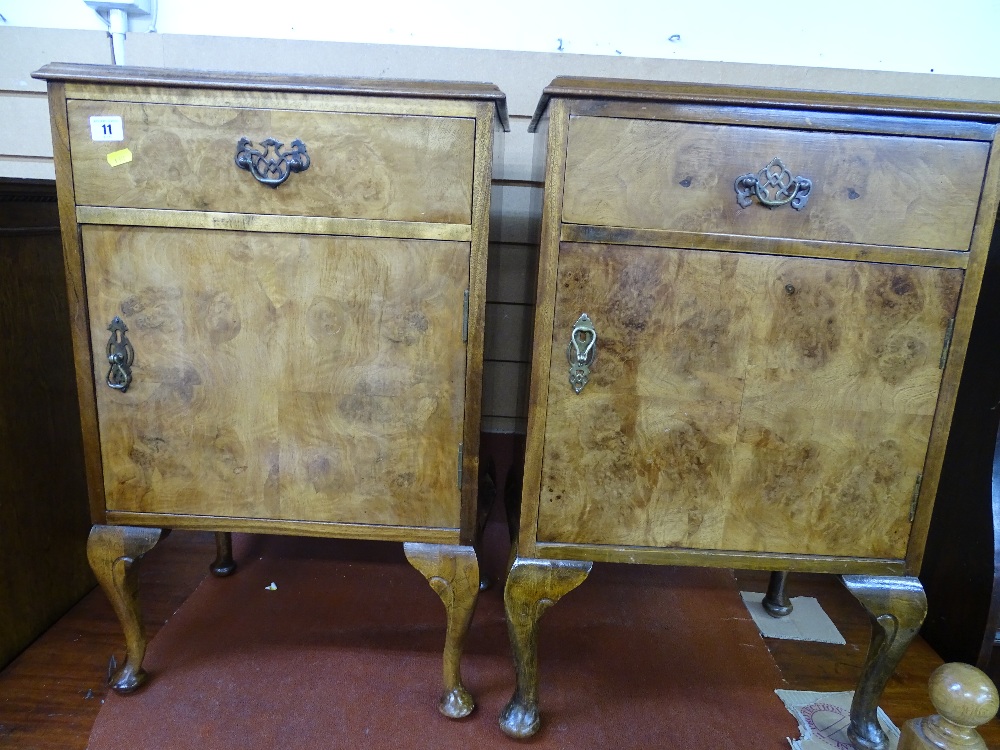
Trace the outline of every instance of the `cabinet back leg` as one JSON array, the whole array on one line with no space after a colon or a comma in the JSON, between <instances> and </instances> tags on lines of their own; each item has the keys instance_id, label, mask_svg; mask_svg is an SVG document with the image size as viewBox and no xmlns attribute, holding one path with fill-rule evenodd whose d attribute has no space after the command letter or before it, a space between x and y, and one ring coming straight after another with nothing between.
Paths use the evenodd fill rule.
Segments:
<instances>
[{"instance_id":1,"label":"cabinet back leg","mask_svg":"<svg viewBox=\"0 0 1000 750\"><path fill-rule=\"evenodd\" d=\"M216 557L210 566L210 570L213 575L217 577L225 577L230 575L235 571L236 565L232 553L232 534L229 532L215 532L216 552Z\"/></svg>"},{"instance_id":2,"label":"cabinet back leg","mask_svg":"<svg viewBox=\"0 0 1000 750\"><path fill-rule=\"evenodd\" d=\"M788 571L773 571L770 576L767 591L762 601L763 608L771 616L777 618L789 615L793 610L793 606L787 594L787 587Z\"/></svg>"},{"instance_id":3,"label":"cabinet back leg","mask_svg":"<svg viewBox=\"0 0 1000 750\"><path fill-rule=\"evenodd\" d=\"M88 538L87 549L89 563L104 592L108 597L124 631L126 643L126 659L123 665L111 678L110 685L117 692L125 694L136 691L148 678L142 667L147 641L138 602L138 565L144 555L156 545L163 535L162 529L138 527L94 525Z\"/></svg>"},{"instance_id":4,"label":"cabinet back leg","mask_svg":"<svg viewBox=\"0 0 1000 750\"><path fill-rule=\"evenodd\" d=\"M469 546L416 543L405 543L404 548L405 555L412 566L422 573L444 604L447 618L447 625L443 663L444 690L439 705L440 712L450 718L461 718L470 714L475 706L474 699L462 684L460 666L463 645L477 602L480 585L480 577L478 561L474 548Z\"/></svg>"}]
</instances>

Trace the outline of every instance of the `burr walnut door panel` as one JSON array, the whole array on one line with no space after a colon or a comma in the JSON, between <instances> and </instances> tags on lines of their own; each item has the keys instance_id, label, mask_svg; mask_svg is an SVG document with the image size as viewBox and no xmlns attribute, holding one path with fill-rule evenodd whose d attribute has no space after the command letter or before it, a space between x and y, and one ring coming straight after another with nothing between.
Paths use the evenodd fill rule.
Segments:
<instances>
[{"instance_id":1,"label":"burr walnut door panel","mask_svg":"<svg viewBox=\"0 0 1000 750\"><path fill-rule=\"evenodd\" d=\"M538 541L851 556L898 559L905 555L912 498L924 462L940 384L942 351L963 278L960 270L728 253L565 243L560 250L538 527ZM589 314L597 334L597 351L588 382L578 395L569 383L567 353L571 332L581 313Z\"/></svg>"},{"instance_id":2,"label":"burr walnut door panel","mask_svg":"<svg viewBox=\"0 0 1000 750\"><path fill-rule=\"evenodd\" d=\"M463 294L468 285L470 249L468 243L145 228L84 227L83 236L103 463L108 510L451 528L459 526L458 451L462 438L466 349L463 340ZM134 352L133 379L125 393L107 387L108 323L120 315Z\"/></svg>"}]
</instances>

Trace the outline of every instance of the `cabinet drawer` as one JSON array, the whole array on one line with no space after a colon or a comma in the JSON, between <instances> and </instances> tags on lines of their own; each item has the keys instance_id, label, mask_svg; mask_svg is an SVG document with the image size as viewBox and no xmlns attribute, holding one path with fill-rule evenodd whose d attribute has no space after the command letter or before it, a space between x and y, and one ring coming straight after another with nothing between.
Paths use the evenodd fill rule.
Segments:
<instances>
[{"instance_id":1,"label":"cabinet drawer","mask_svg":"<svg viewBox=\"0 0 1000 750\"><path fill-rule=\"evenodd\" d=\"M470 224L475 120L465 118L279 110L79 100L67 102L77 205L333 217ZM260 143L269 137L283 143L287 152L295 139L304 142L310 161L307 170L291 174L276 190L258 182L250 172L236 166L235 157L240 138L248 138L255 149L264 150ZM119 141L93 140L90 117L121 116L124 139ZM132 160L114 167L108 163L108 154L127 148Z\"/></svg>"},{"instance_id":2,"label":"cabinet drawer","mask_svg":"<svg viewBox=\"0 0 1000 750\"><path fill-rule=\"evenodd\" d=\"M563 213L565 223L796 239L968 251L989 150L988 143L927 138L853 134L582 116L570 120ZM760 171L777 156L793 177L803 176L812 182L807 204L800 211L786 205L770 210L755 199L746 209L738 204L735 183L740 176Z\"/></svg>"}]
</instances>

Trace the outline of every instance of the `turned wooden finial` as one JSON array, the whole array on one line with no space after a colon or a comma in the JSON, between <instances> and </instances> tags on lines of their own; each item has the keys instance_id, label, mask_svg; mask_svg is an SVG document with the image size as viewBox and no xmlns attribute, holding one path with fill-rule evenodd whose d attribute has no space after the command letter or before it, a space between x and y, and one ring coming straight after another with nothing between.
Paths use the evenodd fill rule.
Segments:
<instances>
[{"instance_id":1,"label":"turned wooden finial","mask_svg":"<svg viewBox=\"0 0 1000 750\"><path fill-rule=\"evenodd\" d=\"M961 663L947 663L936 669L929 679L929 692L931 700L938 713L930 717L909 720L904 726L897 750L987 750L986 744L975 728L993 719L1000 705L1000 697L994 684L986 674L977 668Z\"/></svg>"}]
</instances>

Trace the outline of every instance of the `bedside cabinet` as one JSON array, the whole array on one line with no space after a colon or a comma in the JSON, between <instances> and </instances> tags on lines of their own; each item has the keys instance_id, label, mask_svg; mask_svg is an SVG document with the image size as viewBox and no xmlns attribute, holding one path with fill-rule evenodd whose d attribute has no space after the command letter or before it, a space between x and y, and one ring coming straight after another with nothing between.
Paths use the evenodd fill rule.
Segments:
<instances>
[{"instance_id":1,"label":"bedside cabinet","mask_svg":"<svg viewBox=\"0 0 1000 750\"><path fill-rule=\"evenodd\" d=\"M858 748L885 748L886 740L875 720L876 700L927 610L918 571L997 205L1000 161L993 153L1000 105L700 85L558 78L546 89L533 121L538 153L547 155L526 463L517 553L504 594L518 677L516 693L501 716L501 727L514 737L531 735L539 728L536 640L540 613L585 579L594 561L716 566L837 573L872 615L873 640L852 709L850 736Z\"/></svg>"},{"instance_id":2,"label":"bedside cabinet","mask_svg":"<svg viewBox=\"0 0 1000 750\"><path fill-rule=\"evenodd\" d=\"M458 675L462 642L476 601L479 577L475 550L484 296L492 163L496 133L507 127L504 95L492 85L318 78L51 64L34 74L48 82L61 217L93 523L88 556L125 629L129 657L112 684L125 693L142 684L145 643L136 601L136 564L168 527L396 540L446 604L447 624L442 713L463 717L474 706Z\"/></svg>"}]
</instances>

